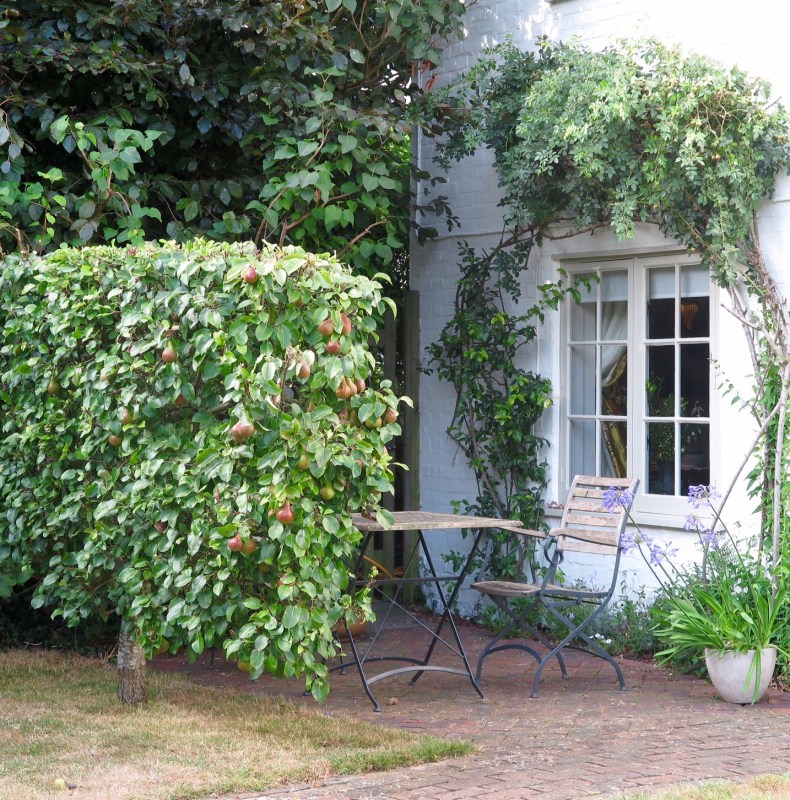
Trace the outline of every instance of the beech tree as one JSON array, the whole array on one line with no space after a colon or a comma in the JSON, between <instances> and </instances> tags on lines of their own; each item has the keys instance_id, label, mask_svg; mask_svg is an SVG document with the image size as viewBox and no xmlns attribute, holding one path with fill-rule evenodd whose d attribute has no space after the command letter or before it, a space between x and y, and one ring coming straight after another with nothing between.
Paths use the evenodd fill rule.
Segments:
<instances>
[{"instance_id":1,"label":"beech tree","mask_svg":"<svg viewBox=\"0 0 790 800\"><path fill-rule=\"evenodd\" d=\"M43 257L14 255L4 260L0 279L0 593L32 578L38 581L33 605L51 607L72 626L91 614L118 615L124 620L119 655L121 700L134 703L145 694L141 668L152 653L185 648L194 658L208 647L220 647L250 674L303 675L316 699L328 693L326 659L337 653L331 629L347 614L369 611L369 597L350 592L347 562L361 536L351 523L351 512L379 513L380 493L392 490L388 442L398 433L397 400L386 381L371 386L374 359L368 347L385 304L378 282L353 274L334 257L313 255L301 249L196 242L183 245L61 249Z\"/></svg>"},{"instance_id":2,"label":"beech tree","mask_svg":"<svg viewBox=\"0 0 790 800\"><path fill-rule=\"evenodd\" d=\"M315 252L330 252L370 274L387 267L409 238L409 111L417 94L412 71L437 62L441 40L458 32L464 7L460 0L308 0L297 2L154 0L73 3L65 0L17 0L0 19L0 249L44 252L61 244L131 243L162 238L184 241L196 235L217 239L296 244ZM439 199L434 210L447 212Z\"/></svg>"}]
</instances>

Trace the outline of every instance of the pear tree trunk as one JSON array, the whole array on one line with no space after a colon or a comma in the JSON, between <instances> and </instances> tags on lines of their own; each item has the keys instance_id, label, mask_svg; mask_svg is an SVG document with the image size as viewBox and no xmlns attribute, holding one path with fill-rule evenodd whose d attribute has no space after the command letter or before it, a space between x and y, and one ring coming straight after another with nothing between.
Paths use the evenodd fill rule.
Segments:
<instances>
[{"instance_id":1,"label":"pear tree trunk","mask_svg":"<svg viewBox=\"0 0 790 800\"><path fill-rule=\"evenodd\" d=\"M145 702L147 698L147 688L146 659L144 652L136 638L132 635L128 625L124 622L119 635L117 655L118 675L118 698L121 703L131 705L137 705Z\"/></svg>"}]
</instances>

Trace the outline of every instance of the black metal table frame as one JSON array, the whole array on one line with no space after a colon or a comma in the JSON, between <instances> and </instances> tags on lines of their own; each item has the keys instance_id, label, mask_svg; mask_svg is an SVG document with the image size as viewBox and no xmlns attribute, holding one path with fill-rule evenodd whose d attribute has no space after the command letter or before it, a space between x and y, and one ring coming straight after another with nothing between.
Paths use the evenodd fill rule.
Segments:
<instances>
[{"instance_id":1,"label":"black metal table frame","mask_svg":"<svg viewBox=\"0 0 790 800\"><path fill-rule=\"evenodd\" d=\"M470 664L452 612L452 608L473 561L487 528L506 528L519 525L517 521L435 514L428 512L396 512L394 524L388 528L358 517L354 522L362 530L364 536L353 571L359 576L369 546L375 533L414 530L418 537L404 564L402 577L359 579L354 582L354 587L371 586L375 592L381 587L392 585L395 589L392 596L378 592L388 603L386 613L378 621L378 627L364 648L360 647L351 632L347 632L352 657L367 695L373 704L375 712L380 712L381 708L370 687L377 682L396 675L412 672L416 673L409 683L413 686L425 672L431 671L455 674L467 677L480 697L484 697ZM386 626L387 619L396 607L432 636L426 655L421 659L398 655L372 656L372 652ZM456 574L442 575L437 573L425 536L425 530L439 530L443 529L477 529L476 534L463 566ZM431 628L399 602L403 588L407 583L434 584L441 604L441 616L435 628ZM462 661L463 669L429 664L438 643L445 647ZM367 674L364 665L384 661L402 662L409 665L387 670L372 676ZM419 553L423 555L429 574L418 577L407 577L410 567ZM329 670L343 672L351 664L341 660L340 664L334 666ZM405 528L397 522L408 514L413 523ZM441 633L447 624L452 636L445 637ZM447 584L452 584L449 596L445 588Z\"/></svg>"}]
</instances>

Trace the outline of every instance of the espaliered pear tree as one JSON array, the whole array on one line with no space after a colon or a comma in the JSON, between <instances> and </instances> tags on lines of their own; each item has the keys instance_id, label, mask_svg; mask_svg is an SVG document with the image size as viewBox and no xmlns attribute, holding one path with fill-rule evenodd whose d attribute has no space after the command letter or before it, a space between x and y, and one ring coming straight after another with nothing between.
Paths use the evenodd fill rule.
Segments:
<instances>
[{"instance_id":1,"label":"espaliered pear tree","mask_svg":"<svg viewBox=\"0 0 790 800\"><path fill-rule=\"evenodd\" d=\"M35 580L34 605L50 606L72 626L91 613L118 614L123 620L120 697L130 703L144 697L144 655L185 648L194 657L208 647L220 647L250 674L305 675L308 686L319 700L328 693L326 659L336 653L331 629L352 607L368 609L368 597L350 595L347 559L360 538L349 516L356 511L375 512L392 479L386 444L397 433L396 400L386 382L372 386L373 356L368 347L384 303L378 283L352 274L334 258L292 249L197 242L187 245L63 249L44 257L9 257L2 266L0 364L0 589Z\"/></svg>"}]
</instances>

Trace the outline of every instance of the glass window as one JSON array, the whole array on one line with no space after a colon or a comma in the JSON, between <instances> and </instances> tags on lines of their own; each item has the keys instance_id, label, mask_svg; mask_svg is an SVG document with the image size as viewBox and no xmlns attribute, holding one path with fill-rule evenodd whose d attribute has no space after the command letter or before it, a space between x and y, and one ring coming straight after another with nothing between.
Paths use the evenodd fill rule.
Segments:
<instances>
[{"instance_id":1,"label":"glass window","mask_svg":"<svg viewBox=\"0 0 790 800\"><path fill-rule=\"evenodd\" d=\"M686 495L690 485L710 482L710 352L710 283L707 271L698 264L669 261L661 264L655 257L621 262L582 269L591 279L590 291L583 291L582 302L569 304L566 407L569 479L579 473L622 477L630 474L641 478L645 493L656 495Z\"/></svg>"},{"instance_id":2,"label":"glass window","mask_svg":"<svg viewBox=\"0 0 790 800\"><path fill-rule=\"evenodd\" d=\"M590 289L582 291L581 302L573 304L570 309L569 378L569 435L574 443L571 449L569 466L572 474L592 474L623 476L627 474L628 394L628 376L629 272L622 269L609 269L590 274Z\"/></svg>"}]
</instances>

